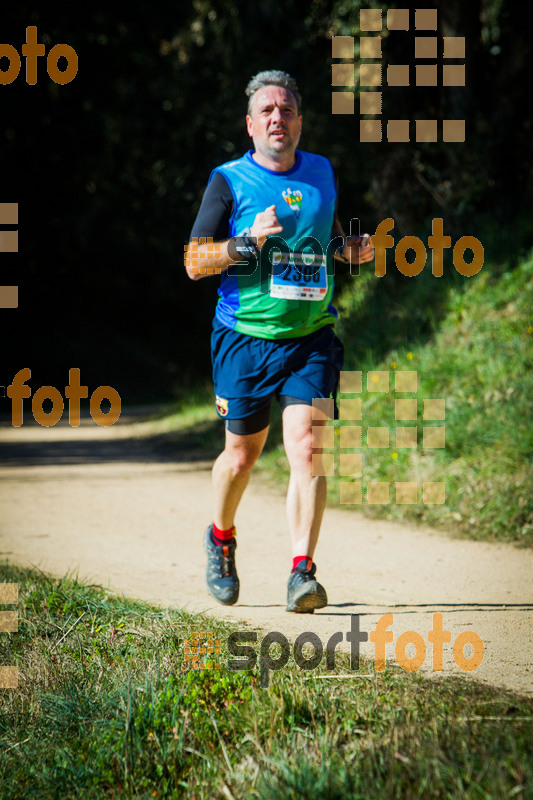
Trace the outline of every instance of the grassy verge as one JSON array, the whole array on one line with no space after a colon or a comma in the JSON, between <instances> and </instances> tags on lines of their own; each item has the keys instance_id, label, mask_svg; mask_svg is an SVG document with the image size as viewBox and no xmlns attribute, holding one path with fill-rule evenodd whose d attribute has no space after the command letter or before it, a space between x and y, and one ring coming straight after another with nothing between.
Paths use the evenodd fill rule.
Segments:
<instances>
[{"instance_id":1,"label":"grassy verge","mask_svg":"<svg viewBox=\"0 0 533 800\"><path fill-rule=\"evenodd\" d=\"M531 409L533 390L533 328L530 316L533 303L533 258L514 269L497 275L489 269L475 277L467 290L455 288L448 295L446 314L432 337L421 346L415 341L388 352L386 358L376 362L369 352L365 363L350 360L350 338L356 335L358 309L362 301L352 288L341 296L339 305L345 321L338 325L347 350L346 370L379 370L389 372L391 393L397 371L416 370L418 379L417 392L396 394L366 391L366 380L361 394L347 397L362 397L362 421L363 437L362 505L340 507L360 509L370 516L414 520L453 531L470 538L514 542L533 547L533 497L529 489L533 483ZM287 480L288 472L279 436L279 419L274 422L276 444L265 455L260 466L274 481ZM365 501L368 481L390 483L390 504L367 505ZM365 447L366 426L390 428L390 447L382 450ZM422 483L445 481L447 493L443 504L423 504ZM415 482L418 487L418 503L402 505L396 504L394 482ZM417 398L417 420L395 421L395 398ZM423 447L423 427L445 426L445 449L428 449ZM396 446L394 426L417 426L417 449L405 449ZM424 398L443 398L446 407L444 421L424 420ZM338 506L340 494L339 458L336 454L336 477L329 479L329 500ZM338 455L340 423L336 423L335 451Z\"/></svg>"},{"instance_id":2,"label":"grassy verge","mask_svg":"<svg viewBox=\"0 0 533 800\"><path fill-rule=\"evenodd\" d=\"M0 636L0 663L19 666L19 688L0 690L0 787L4 800L36 798L234 798L334 800L345 798L524 798L533 796L533 701L456 678L435 681L391 667L364 679L351 672L352 680L321 680L323 662L317 671L303 672L291 659L282 671L273 673L269 688L260 688L256 669L239 672L227 671L227 636L236 627L223 621L132 602L67 577L59 581L39 572L1 566L0 581L19 583L19 632ZM212 631L222 644L222 670L183 671L184 640L200 629ZM350 673L348 658L337 657L335 673ZM361 675L372 672L369 661L361 666Z\"/></svg>"}]
</instances>

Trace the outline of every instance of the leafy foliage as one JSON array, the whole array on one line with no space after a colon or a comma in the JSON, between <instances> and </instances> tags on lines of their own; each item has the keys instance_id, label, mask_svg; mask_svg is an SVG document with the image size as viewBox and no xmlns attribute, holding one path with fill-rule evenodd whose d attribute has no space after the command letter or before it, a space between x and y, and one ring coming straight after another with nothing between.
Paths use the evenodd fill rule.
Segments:
<instances>
[{"instance_id":1,"label":"leafy foliage","mask_svg":"<svg viewBox=\"0 0 533 800\"><path fill-rule=\"evenodd\" d=\"M292 0L282 5L267 0L249 5L232 0L197 0L181 5L165 1L154 6L135 1L122 10L100 4L85 7L81 26L66 5L52 1L43 12L24 5L10 8L3 28L5 38L20 50L26 25L33 24L47 48L65 41L79 53L79 73L70 84L60 87L48 78L41 58L36 86L28 86L22 76L2 89L4 123L0 162L5 198L20 201L22 255L4 254L5 283L19 283L21 300L5 368L14 374L26 362L37 385L65 385L69 367L78 366L88 386L115 386L126 400L184 396L195 381L209 374L208 333L216 296L216 281L188 282L182 266L183 250L211 168L246 151L244 85L253 72L270 67L288 69L301 83L304 117L303 148L329 155L341 176L340 213L345 226L356 216L369 231L384 217L392 216L401 235L428 231L431 218L442 215L452 238L468 232L482 239L494 228L506 231L505 241L515 249L531 241L531 225L514 225L531 192L530 116L522 99L528 95L528 36L517 5L501 0L438 3L440 34L467 36L467 85L464 91L441 88L388 93L386 114L393 118L466 117L468 136L466 144L360 144L357 118L331 115L331 35L359 35L359 0ZM383 50L389 62L404 63L406 46L400 34L390 35ZM419 308L434 308L440 301L418 280ZM399 282L391 276L381 289L393 303ZM400 335L409 329L410 320L397 320Z\"/></svg>"}]
</instances>

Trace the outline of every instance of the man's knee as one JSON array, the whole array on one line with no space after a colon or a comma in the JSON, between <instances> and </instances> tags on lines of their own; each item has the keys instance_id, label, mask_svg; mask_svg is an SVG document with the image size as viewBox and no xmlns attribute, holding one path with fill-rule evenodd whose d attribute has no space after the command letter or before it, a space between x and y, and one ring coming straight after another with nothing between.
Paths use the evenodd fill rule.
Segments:
<instances>
[{"instance_id":1,"label":"man's knee","mask_svg":"<svg viewBox=\"0 0 533 800\"><path fill-rule=\"evenodd\" d=\"M285 448L291 469L305 469L310 468L312 461L312 456L315 451L313 448L313 435L311 429L301 429L298 431L293 431L285 437Z\"/></svg>"},{"instance_id":2,"label":"man's knee","mask_svg":"<svg viewBox=\"0 0 533 800\"><path fill-rule=\"evenodd\" d=\"M249 435L238 435L227 430L226 432L225 453L226 458L231 466L232 471L235 476L248 473L250 472L260 456L268 434L268 428L256 433Z\"/></svg>"},{"instance_id":3,"label":"man's knee","mask_svg":"<svg viewBox=\"0 0 533 800\"><path fill-rule=\"evenodd\" d=\"M231 448L226 447L225 453L231 465L234 475L241 475L250 472L257 461L261 451L256 448L250 448L244 447L240 448L230 447Z\"/></svg>"},{"instance_id":4,"label":"man's knee","mask_svg":"<svg viewBox=\"0 0 533 800\"><path fill-rule=\"evenodd\" d=\"M292 414L292 418L287 414L284 427L284 440L285 448L291 469L310 470L312 466L313 456L322 452L324 433L326 419L313 419L300 405L301 415Z\"/></svg>"}]
</instances>

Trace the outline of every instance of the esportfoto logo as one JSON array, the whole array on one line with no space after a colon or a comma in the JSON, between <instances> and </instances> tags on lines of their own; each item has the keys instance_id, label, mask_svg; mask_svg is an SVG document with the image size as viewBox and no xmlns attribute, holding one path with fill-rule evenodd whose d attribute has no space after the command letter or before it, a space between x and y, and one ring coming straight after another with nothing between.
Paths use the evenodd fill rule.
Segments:
<instances>
[{"instance_id":1,"label":"esportfoto logo","mask_svg":"<svg viewBox=\"0 0 533 800\"><path fill-rule=\"evenodd\" d=\"M394 91L394 87L465 87L465 37L437 37L438 13L436 9L406 9L389 9L386 14L380 9L360 9L360 36L357 43L354 36L332 36L332 57L334 61L331 68L332 87L346 87L345 91L332 91L332 114L351 115L355 113L355 87L359 86L360 142L410 142L437 142L440 134L442 142L465 142L465 119L383 119L383 92ZM403 64L389 64L385 72L383 62L383 46L386 46L387 36L381 35L385 24L386 31L405 32L405 52L414 47L415 65ZM354 62L358 44L360 64L357 70Z\"/></svg>"},{"instance_id":2,"label":"esportfoto logo","mask_svg":"<svg viewBox=\"0 0 533 800\"><path fill-rule=\"evenodd\" d=\"M394 614L388 613L380 617L371 633L360 629L360 614L350 614L350 630L344 634L339 631L330 636L326 645L326 670L335 669L336 648L345 638L350 645L350 669L358 672L360 664L360 644L369 640L374 646L374 666L376 672L384 671L386 664L386 645L394 642L394 632L388 629L394 624ZM265 635L261 640L259 653L260 687L267 688L270 681L269 672L281 670L288 662L291 654L291 646L286 636L277 630ZM427 657L428 646L423 636L416 631L408 630L399 635L394 646L394 656L399 666L406 671L416 671L422 667ZM227 644L230 654L238 658L228 659L227 668L232 671L240 671L255 668L259 656L254 648L259 638L257 631L238 631L229 635ZM461 631L454 640L452 647L453 660L461 671L475 671L481 664L484 657L484 642L475 631ZM310 671L318 668L324 658L324 646L319 636L314 632L306 631L296 638L292 650L295 663L303 670ZM443 671L444 653L444 644L451 643L452 635L450 631L443 628L443 614L433 613L432 628L428 631L427 638L432 650L432 669L436 672ZM469 654L464 654L468 646Z\"/></svg>"}]
</instances>

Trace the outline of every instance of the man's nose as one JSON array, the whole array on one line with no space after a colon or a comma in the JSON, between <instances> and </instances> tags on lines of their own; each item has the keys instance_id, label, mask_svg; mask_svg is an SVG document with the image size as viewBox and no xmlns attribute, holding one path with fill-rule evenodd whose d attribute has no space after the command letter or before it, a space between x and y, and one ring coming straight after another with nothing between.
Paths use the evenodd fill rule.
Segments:
<instances>
[{"instance_id":1,"label":"man's nose","mask_svg":"<svg viewBox=\"0 0 533 800\"><path fill-rule=\"evenodd\" d=\"M272 112L271 117L273 121L278 121L283 118L282 117L281 111L279 107L275 106Z\"/></svg>"}]
</instances>

